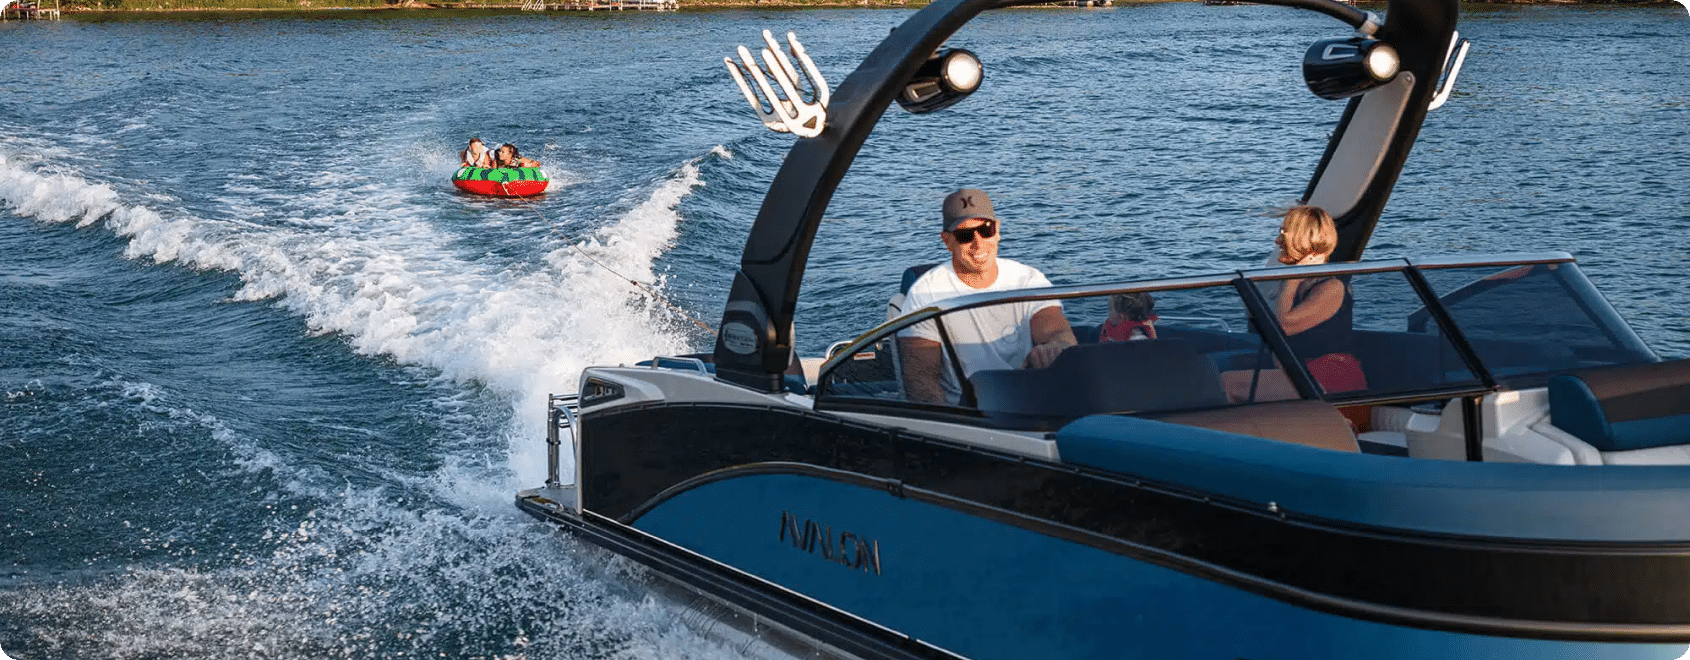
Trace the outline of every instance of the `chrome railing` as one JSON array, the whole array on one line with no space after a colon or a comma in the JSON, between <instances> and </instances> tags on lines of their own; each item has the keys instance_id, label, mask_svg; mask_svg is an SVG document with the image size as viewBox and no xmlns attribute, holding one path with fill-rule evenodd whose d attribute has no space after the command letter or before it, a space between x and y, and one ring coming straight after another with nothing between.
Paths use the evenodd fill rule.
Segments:
<instances>
[{"instance_id":1,"label":"chrome railing","mask_svg":"<svg viewBox=\"0 0 1690 660\"><path fill-rule=\"evenodd\" d=\"M575 441L575 435L578 422L579 394L550 394L548 400L547 444L548 448L548 474L546 485L548 489L561 489L559 461L561 449L561 430L566 429L570 431L572 445L579 446Z\"/></svg>"}]
</instances>

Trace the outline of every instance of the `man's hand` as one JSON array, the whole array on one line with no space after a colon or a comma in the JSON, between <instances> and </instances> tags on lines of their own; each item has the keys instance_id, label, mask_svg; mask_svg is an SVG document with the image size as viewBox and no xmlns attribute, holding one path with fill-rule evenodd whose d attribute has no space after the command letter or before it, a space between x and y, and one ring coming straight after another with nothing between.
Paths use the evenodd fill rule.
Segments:
<instances>
[{"instance_id":1,"label":"man's hand","mask_svg":"<svg viewBox=\"0 0 1690 660\"><path fill-rule=\"evenodd\" d=\"M1034 346L1028 355L1022 368L1044 368L1050 366L1061 352L1075 343L1059 338L1048 342Z\"/></svg>"},{"instance_id":2,"label":"man's hand","mask_svg":"<svg viewBox=\"0 0 1690 660\"><path fill-rule=\"evenodd\" d=\"M1047 368L1063 350L1077 344L1077 340L1069 324L1060 307L1052 306L1040 310L1034 314L1030 322L1033 342L1033 347L1023 364L1022 368Z\"/></svg>"}]
</instances>

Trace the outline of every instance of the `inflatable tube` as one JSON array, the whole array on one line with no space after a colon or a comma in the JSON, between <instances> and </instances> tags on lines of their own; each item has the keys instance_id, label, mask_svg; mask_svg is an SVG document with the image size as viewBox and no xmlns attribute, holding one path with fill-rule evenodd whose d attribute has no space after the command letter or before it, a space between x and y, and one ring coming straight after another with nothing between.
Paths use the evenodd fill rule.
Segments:
<instances>
[{"instance_id":1,"label":"inflatable tube","mask_svg":"<svg viewBox=\"0 0 1690 660\"><path fill-rule=\"evenodd\" d=\"M471 193L494 196L517 197L534 195L544 192L549 184L549 180L544 172L538 168L504 168L488 169L472 167L462 167L452 178L453 184L459 189Z\"/></svg>"}]
</instances>

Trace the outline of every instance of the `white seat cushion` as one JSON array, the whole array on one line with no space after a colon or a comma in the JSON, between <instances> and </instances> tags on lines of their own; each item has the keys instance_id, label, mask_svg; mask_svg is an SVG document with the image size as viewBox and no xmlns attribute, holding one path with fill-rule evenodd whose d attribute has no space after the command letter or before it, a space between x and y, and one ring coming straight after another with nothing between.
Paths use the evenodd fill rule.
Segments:
<instances>
[{"instance_id":1,"label":"white seat cushion","mask_svg":"<svg viewBox=\"0 0 1690 660\"><path fill-rule=\"evenodd\" d=\"M1673 445L1669 446L1628 451L1612 452L1603 452L1601 456L1604 464L1611 465L1690 465L1690 445Z\"/></svg>"}]
</instances>

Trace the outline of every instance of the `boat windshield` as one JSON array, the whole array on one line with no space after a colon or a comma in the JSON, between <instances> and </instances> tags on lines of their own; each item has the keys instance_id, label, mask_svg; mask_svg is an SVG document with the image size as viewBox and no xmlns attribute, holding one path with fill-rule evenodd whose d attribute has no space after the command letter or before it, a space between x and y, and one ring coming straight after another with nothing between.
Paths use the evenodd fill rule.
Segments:
<instances>
[{"instance_id":1,"label":"boat windshield","mask_svg":"<svg viewBox=\"0 0 1690 660\"><path fill-rule=\"evenodd\" d=\"M1654 358L1570 262L1419 267L1400 262L1254 271L1237 276L1100 287L1072 287L992 293L956 299L906 315L849 346L825 364L817 392L820 405L904 406L983 417L1010 428L1050 428L1054 422L1100 413L1152 414L1294 399L1321 399L1334 402L1421 398L1507 386L1539 386L1552 374L1584 366L1650 361ZM1281 323L1279 301L1308 297L1315 291L1342 292L1340 309L1320 323ZM1051 336L1052 315L1078 342L1039 367L1031 346Z\"/></svg>"},{"instance_id":2,"label":"boat windshield","mask_svg":"<svg viewBox=\"0 0 1690 660\"><path fill-rule=\"evenodd\" d=\"M1655 356L1572 262L1550 264L1425 267L1418 268L1463 336L1493 377L1520 386L1540 385L1550 375L1568 369L1656 361ZM1429 309L1423 308L1408 316L1408 331L1424 333L1437 331Z\"/></svg>"}]
</instances>

